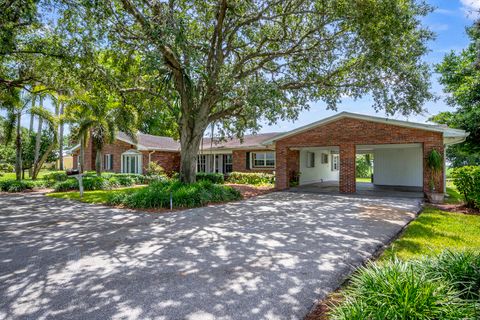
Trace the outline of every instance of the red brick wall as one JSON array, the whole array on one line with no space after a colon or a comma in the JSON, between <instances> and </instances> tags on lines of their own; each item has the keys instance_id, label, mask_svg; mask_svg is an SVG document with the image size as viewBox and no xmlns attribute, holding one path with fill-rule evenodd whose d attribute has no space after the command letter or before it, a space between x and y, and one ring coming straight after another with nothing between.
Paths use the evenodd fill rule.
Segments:
<instances>
[{"instance_id":1,"label":"red brick wall","mask_svg":"<svg viewBox=\"0 0 480 320\"><path fill-rule=\"evenodd\" d=\"M150 156L151 161L154 161L158 163L169 173L175 171L179 172L180 162L180 153L178 152L155 151ZM121 155L128 150L137 148L135 146L119 140L116 140L113 144L109 144L104 146L103 154L113 154L113 172L121 173ZM95 170L95 150L90 141L85 151L85 171L91 171ZM142 151L143 159L142 158L143 166L144 172L148 165L149 155L149 151ZM74 169L76 167L79 151L76 151L73 156L74 160Z\"/></svg>"},{"instance_id":2,"label":"red brick wall","mask_svg":"<svg viewBox=\"0 0 480 320\"><path fill-rule=\"evenodd\" d=\"M274 168L269 169L265 168L266 169L258 168L253 168L247 169L246 164L247 152L260 152L271 151L273 150L264 149L261 149L257 150L233 150L232 153L232 162L233 160L232 167L234 172L256 172L269 173L273 173L274 169Z\"/></svg>"},{"instance_id":3,"label":"red brick wall","mask_svg":"<svg viewBox=\"0 0 480 320\"><path fill-rule=\"evenodd\" d=\"M398 126L350 118L344 118L280 140L276 142L276 188L281 189L288 188L289 173L292 169L290 161L290 148L303 147L337 146L340 150L340 192L355 192L355 145L381 144L398 144L419 143L423 144L424 159L423 163L424 181L424 191L428 192L429 171L425 161L429 151L434 148L443 155L443 137L442 133ZM443 173L436 178L436 190L443 190Z\"/></svg>"},{"instance_id":4,"label":"red brick wall","mask_svg":"<svg viewBox=\"0 0 480 320\"><path fill-rule=\"evenodd\" d=\"M156 162L163 167L167 174L171 174L175 172L179 172L180 168L180 153L178 152L156 151L150 155L150 159L152 162ZM143 170L145 171L148 165L149 161L149 151L143 151Z\"/></svg>"}]
</instances>

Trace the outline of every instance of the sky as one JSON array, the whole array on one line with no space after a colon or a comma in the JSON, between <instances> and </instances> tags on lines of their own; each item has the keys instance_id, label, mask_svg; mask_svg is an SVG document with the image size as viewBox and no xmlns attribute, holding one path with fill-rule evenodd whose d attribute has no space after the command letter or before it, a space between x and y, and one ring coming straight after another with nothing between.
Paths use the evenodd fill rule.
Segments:
<instances>
[{"instance_id":1,"label":"sky","mask_svg":"<svg viewBox=\"0 0 480 320\"><path fill-rule=\"evenodd\" d=\"M446 54L452 51L459 52L468 45L469 40L466 34L465 29L473 24L475 16L472 12L480 10L480 0L426 0L426 2L433 6L435 10L423 19L423 23L436 34L436 38L428 43L430 51L423 60L432 66L432 72L434 65L441 62ZM372 101L368 98L364 98L359 100L345 99L339 105L337 111L327 110L325 104L321 102L310 104L310 110L302 112L297 120L293 121L282 121L273 126L264 126L260 132L288 131L343 111L373 115L382 117L386 117L385 112L380 112L376 113L372 106ZM444 101L445 95L442 90L442 86L438 82L438 74L432 73L431 84L432 82L432 92L440 98L436 101L428 102L425 106L427 112L423 114L408 117L408 118L400 115L391 117L399 120L406 120L416 122L426 122L429 117L443 111L453 110Z\"/></svg>"},{"instance_id":2,"label":"sky","mask_svg":"<svg viewBox=\"0 0 480 320\"><path fill-rule=\"evenodd\" d=\"M427 16L423 18L423 23L436 34L436 38L428 43L430 51L424 58L427 63L432 66L432 71L434 65L442 61L443 57L448 53L452 51L459 52L468 45L469 41L465 31L466 28L472 25L476 17L472 12L480 12L480 0L425 0L436 9ZM344 99L338 106L337 111L327 110L325 104L321 102L314 102L310 104L310 109L303 111L295 121L279 121L276 125L270 126L264 125L259 132L275 132L288 131L343 111L374 115L382 117L386 117L385 113L381 112L376 113L372 106L372 101L367 97L358 100ZM433 101L426 103L425 107L428 111L423 114L408 117L408 118L400 115L391 117L399 120L406 120L416 122L426 122L429 117L443 111L453 110L444 101L445 95L442 90L442 86L438 82L438 74L433 73L431 78L432 88L432 92L440 98L434 102ZM22 122L23 126L28 127L29 123L28 117L24 117ZM46 107L53 109L50 103L46 101Z\"/></svg>"}]
</instances>

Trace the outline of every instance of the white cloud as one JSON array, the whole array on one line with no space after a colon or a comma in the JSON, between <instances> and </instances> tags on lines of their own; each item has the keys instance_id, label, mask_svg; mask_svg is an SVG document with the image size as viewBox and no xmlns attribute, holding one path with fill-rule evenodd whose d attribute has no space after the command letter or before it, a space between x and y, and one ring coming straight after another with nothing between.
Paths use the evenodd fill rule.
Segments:
<instances>
[{"instance_id":1,"label":"white cloud","mask_svg":"<svg viewBox=\"0 0 480 320\"><path fill-rule=\"evenodd\" d=\"M460 0L462 7L463 10L469 18L474 19L480 17L480 0Z\"/></svg>"}]
</instances>

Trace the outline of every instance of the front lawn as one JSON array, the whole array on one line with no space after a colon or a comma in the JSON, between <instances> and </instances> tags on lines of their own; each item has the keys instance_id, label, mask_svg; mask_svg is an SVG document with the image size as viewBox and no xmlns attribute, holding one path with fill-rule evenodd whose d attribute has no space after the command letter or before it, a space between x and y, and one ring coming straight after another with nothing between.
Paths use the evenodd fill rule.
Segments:
<instances>
[{"instance_id":1,"label":"front lawn","mask_svg":"<svg viewBox=\"0 0 480 320\"><path fill-rule=\"evenodd\" d=\"M446 212L430 207L426 207L416 220L409 225L399 239L393 242L391 246L383 253L382 261L396 256L401 259L406 259L417 258L426 255L430 255L439 253L445 249L459 250L470 249L478 250L480 247L480 215L467 215L459 213Z\"/></svg>"},{"instance_id":2,"label":"front lawn","mask_svg":"<svg viewBox=\"0 0 480 320\"><path fill-rule=\"evenodd\" d=\"M356 180L356 182L358 182L371 183L371 179L370 177L366 178L361 178L357 177Z\"/></svg>"},{"instance_id":3,"label":"front lawn","mask_svg":"<svg viewBox=\"0 0 480 320\"><path fill-rule=\"evenodd\" d=\"M47 196L56 198L74 200L80 201L88 203L103 204L107 204L110 197L114 195L114 194L131 192L136 189L143 188L145 187L129 187L131 188L126 188L111 190L105 190L85 191L82 199L80 199L80 193L77 191L48 193Z\"/></svg>"}]
</instances>

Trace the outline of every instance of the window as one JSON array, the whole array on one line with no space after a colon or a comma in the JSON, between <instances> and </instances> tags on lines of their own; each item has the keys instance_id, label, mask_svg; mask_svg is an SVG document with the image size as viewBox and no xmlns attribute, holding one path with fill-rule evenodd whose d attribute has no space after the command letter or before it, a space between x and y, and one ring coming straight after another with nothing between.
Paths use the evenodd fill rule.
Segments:
<instances>
[{"instance_id":1,"label":"window","mask_svg":"<svg viewBox=\"0 0 480 320\"><path fill-rule=\"evenodd\" d=\"M307 151L306 155L306 159L307 161L306 166L307 168L311 168L315 167L315 153L313 152L309 152Z\"/></svg>"},{"instance_id":2,"label":"window","mask_svg":"<svg viewBox=\"0 0 480 320\"><path fill-rule=\"evenodd\" d=\"M339 169L339 155L337 154L332 154L332 163L331 170L334 171L338 171Z\"/></svg>"},{"instance_id":3,"label":"window","mask_svg":"<svg viewBox=\"0 0 480 320\"><path fill-rule=\"evenodd\" d=\"M198 155L197 158L197 172L206 172L206 155Z\"/></svg>"},{"instance_id":4,"label":"window","mask_svg":"<svg viewBox=\"0 0 480 320\"><path fill-rule=\"evenodd\" d=\"M321 163L324 164L328 164L329 160L328 162L329 157L328 154L322 153L321 156Z\"/></svg>"},{"instance_id":5,"label":"window","mask_svg":"<svg viewBox=\"0 0 480 320\"><path fill-rule=\"evenodd\" d=\"M224 154L223 157L223 164L224 168L223 169L223 173L229 173L233 171L233 159L232 154Z\"/></svg>"},{"instance_id":6,"label":"window","mask_svg":"<svg viewBox=\"0 0 480 320\"><path fill-rule=\"evenodd\" d=\"M251 156L253 167L262 168L270 168L275 166L275 156L274 152L252 152L251 155L253 156Z\"/></svg>"},{"instance_id":7,"label":"window","mask_svg":"<svg viewBox=\"0 0 480 320\"><path fill-rule=\"evenodd\" d=\"M113 169L113 155L111 154L104 154L103 159L103 170L108 171L112 171Z\"/></svg>"},{"instance_id":8,"label":"window","mask_svg":"<svg viewBox=\"0 0 480 320\"><path fill-rule=\"evenodd\" d=\"M122 172L122 173L137 174L141 174L142 172L142 154L137 152L136 150L130 150L122 154L121 162Z\"/></svg>"}]
</instances>

